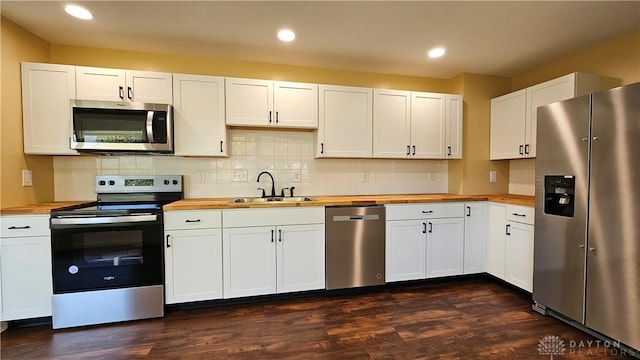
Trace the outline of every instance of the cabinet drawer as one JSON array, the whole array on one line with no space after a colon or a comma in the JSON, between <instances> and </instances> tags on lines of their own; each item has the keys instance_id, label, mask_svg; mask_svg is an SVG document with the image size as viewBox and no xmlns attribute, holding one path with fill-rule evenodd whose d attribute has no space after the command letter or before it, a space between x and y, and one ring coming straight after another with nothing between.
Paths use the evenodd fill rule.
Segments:
<instances>
[{"instance_id":1,"label":"cabinet drawer","mask_svg":"<svg viewBox=\"0 0 640 360\"><path fill-rule=\"evenodd\" d=\"M325 219L325 211L324 207L290 207L286 208L234 209L223 211L223 223L225 228L232 227L245 227L286 225L311 224L323 224Z\"/></svg>"},{"instance_id":2,"label":"cabinet drawer","mask_svg":"<svg viewBox=\"0 0 640 360\"><path fill-rule=\"evenodd\" d=\"M49 223L50 215L29 215L27 216L4 216L0 217L0 237L20 237L35 236L50 235Z\"/></svg>"},{"instance_id":3,"label":"cabinet drawer","mask_svg":"<svg viewBox=\"0 0 640 360\"><path fill-rule=\"evenodd\" d=\"M464 217L464 203L424 203L426 204L386 205L386 220L405 220L414 219L437 218L441 218Z\"/></svg>"},{"instance_id":4,"label":"cabinet drawer","mask_svg":"<svg viewBox=\"0 0 640 360\"><path fill-rule=\"evenodd\" d=\"M221 210L180 210L178 211L169 211L164 213L164 227L167 230L182 229L191 229L214 228L221 227Z\"/></svg>"},{"instance_id":5,"label":"cabinet drawer","mask_svg":"<svg viewBox=\"0 0 640 360\"><path fill-rule=\"evenodd\" d=\"M516 222L533 225L534 224L535 210L533 207L524 206L516 205L506 205L506 215L507 221L511 221Z\"/></svg>"}]
</instances>

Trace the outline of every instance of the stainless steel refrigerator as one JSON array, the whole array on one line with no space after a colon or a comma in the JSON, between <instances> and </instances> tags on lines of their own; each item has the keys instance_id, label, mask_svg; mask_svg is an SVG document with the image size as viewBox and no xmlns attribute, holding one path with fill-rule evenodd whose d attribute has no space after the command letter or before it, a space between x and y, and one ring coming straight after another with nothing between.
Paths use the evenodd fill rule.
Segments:
<instances>
[{"instance_id":1,"label":"stainless steel refrigerator","mask_svg":"<svg viewBox=\"0 0 640 360\"><path fill-rule=\"evenodd\" d=\"M640 349L640 83L625 86L539 107L537 120L536 197L533 294L534 308L569 319L634 349Z\"/></svg>"}]
</instances>

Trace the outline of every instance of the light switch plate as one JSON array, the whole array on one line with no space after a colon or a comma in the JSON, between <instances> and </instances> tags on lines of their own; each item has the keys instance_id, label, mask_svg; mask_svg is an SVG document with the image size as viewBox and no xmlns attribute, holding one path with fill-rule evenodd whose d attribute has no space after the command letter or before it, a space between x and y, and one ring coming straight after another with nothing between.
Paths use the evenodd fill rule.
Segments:
<instances>
[{"instance_id":1,"label":"light switch plate","mask_svg":"<svg viewBox=\"0 0 640 360\"><path fill-rule=\"evenodd\" d=\"M22 186L24 187L28 187L32 186L32 171L30 170L22 170Z\"/></svg>"}]
</instances>

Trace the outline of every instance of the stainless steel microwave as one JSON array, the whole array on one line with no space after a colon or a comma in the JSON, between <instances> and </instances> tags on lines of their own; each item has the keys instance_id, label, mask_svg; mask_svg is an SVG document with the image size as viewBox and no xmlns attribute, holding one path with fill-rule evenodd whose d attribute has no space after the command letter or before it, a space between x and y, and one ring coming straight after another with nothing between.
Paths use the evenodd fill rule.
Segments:
<instances>
[{"instance_id":1,"label":"stainless steel microwave","mask_svg":"<svg viewBox=\"0 0 640 360\"><path fill-rule=\"evenodd\" d=\"M119 102L76 100L71 100L72 132L70 143L71 148L83 152L130 152L173 153L173 107L169 104L157 104L133 102Z\"/></svg>"}]
</instances>

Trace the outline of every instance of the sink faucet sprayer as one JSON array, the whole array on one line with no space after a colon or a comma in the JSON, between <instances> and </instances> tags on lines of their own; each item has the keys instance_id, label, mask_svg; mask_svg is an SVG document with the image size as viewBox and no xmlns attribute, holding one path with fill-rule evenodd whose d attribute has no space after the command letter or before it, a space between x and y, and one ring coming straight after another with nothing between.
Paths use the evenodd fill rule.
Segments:
<instances>
[{"instance_id":1,"label":"sink faucet sprayer","mask_svg":"<svg viewBox=\"0 0 640 360\"><path fill-rule=\"evenodd\" d=\"M276 196L275 191L275 184L273 176L268 172L266 171L264 171L260 173L257 178L257 182L260 182L260 177L264 174L268 175L270 178L272 182L271 197L275 197ZM263 198L264 196L264 190L263 192Z\"/></svg>"}]
</instances>

